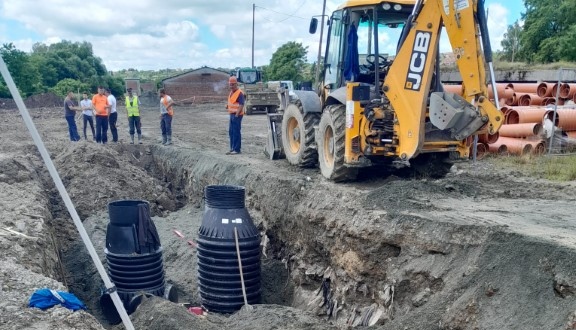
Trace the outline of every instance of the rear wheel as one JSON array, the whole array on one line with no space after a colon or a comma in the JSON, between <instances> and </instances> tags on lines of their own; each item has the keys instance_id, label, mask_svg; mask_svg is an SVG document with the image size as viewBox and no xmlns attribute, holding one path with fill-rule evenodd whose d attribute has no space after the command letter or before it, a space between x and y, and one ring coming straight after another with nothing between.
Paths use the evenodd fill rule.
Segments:
<instances>
[{"instance_id":1,"label":"rear wheel","mask_svg":"<svg viewBox=\"0 0 576 330\"><path fill-rule=\"evenodd\" d=\"M284 111L281 134L282 134L282 143L285 155L290 164L302 167L312 167L316 165L317 161L317 153L314 138L314 126L318 124L319 118L319 113L308 113L304 114L300 102L293 104L289 104Z\"/></svg>"},{"instance_id":2,"label":"rear wheel","mask_svg":"<svg viewBox=\"0 0 576 330\"><path fill-rule=\"evenodd\" d=\"M357 169L346 167L344 162L345 150L345 105L337 104L339 105L332 105L326 108L322 115L319 126L318 147L318 159L321 172L324 177L337 182L356 179Z\"/></svg>"}]
</instances>

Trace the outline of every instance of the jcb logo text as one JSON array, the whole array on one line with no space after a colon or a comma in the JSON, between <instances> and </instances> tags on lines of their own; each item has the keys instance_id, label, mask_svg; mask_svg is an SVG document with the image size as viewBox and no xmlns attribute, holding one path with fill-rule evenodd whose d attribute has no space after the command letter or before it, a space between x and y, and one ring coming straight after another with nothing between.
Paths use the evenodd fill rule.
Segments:
<instances>
[{"instance_id":1,"label":"jcb logo text","mask_svg":"<svg viewBox=\"0 0 576 330\"><path fill-rule=\"evenodd\" d=\"M426 60L430 45L431 33L424 31L416 31L414 43L410 59L410 63L405 85L405 89L416 91L420 90L423 74L425 71Z\"/></svg>"}]
</instances>

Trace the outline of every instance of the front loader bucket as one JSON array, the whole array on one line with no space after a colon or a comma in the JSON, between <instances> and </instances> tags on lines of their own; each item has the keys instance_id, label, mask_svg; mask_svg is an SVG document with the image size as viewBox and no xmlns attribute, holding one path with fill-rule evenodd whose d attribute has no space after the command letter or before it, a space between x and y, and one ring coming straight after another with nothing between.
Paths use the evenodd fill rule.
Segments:
<instances>
[{"instance_id":1,"label":"front loader bucket","mask_svg":"<svg viewBox=\"0 0 576 330\"><path fill-rule=\"evenodd\" d=\"M282 119L282 114L274 113L267 113L268 122L267 143L264 152L269 158L269 159L273 160L285 158L285 155L283 151L281 135Z\"/></svg>"}]
</instances>

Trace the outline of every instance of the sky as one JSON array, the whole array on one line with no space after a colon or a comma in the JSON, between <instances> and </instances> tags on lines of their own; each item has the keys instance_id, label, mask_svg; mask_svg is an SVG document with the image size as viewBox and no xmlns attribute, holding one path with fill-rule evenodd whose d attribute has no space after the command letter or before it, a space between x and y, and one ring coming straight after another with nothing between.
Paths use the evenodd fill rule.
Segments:
<instances>
[{"instance_id":1,"label":"sky","mask_svg":"<svg viewBox=\"0 0 576 330\"><path fill-rule=\"evenodd\" d=\"M35 42L50 44L65 40L76 42L88 41L92 44L95 55L101 58L109 71L133 68L138 70L181 69L191 69L203 66L229 68L252 66L252 28L254 24L254 66L268 65L273 53L286 42L295 41L308 48L308 61L313 62L318 58L319 32L311 36L308 31L311 16L322 14L323 0L168 0L158 1L148 0L126 1L101 0L97 2L74 0L0 0L0 44L12 43L20 50L29 52ZM501 49L500 43L508 25L519 19L524 7L522 0L486 0L489 31L493 50ZM326 14L331 13L342 1L326 0ZM441 44L441 52L449 51L449 44L445 39Z\"/></svg>"}]
</instances>

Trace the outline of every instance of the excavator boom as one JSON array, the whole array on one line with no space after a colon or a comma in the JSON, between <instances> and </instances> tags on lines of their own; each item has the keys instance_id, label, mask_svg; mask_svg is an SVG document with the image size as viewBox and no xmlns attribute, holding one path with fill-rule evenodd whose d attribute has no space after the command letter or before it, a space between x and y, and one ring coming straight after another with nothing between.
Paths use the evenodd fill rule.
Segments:
<instances>
[{"instance_id":1,"label":"excavator boom","mask_svg":"<svg viewBox=\"0 0 576 330\"><path fill-rule=\"evenodd\" d=\"M477 0L426 0L417 2L406 27L409 31L384 81L384 91L396 113L397 119L396 132L399 143L396 152L402 159L409 159L425 149L425 121L428 113L430 120L437 128L453 132L453 138L461 140L483 129L492 134L498 130L503 121L502 113L488 100L483 52L481 47L479 26L483 23L478 21ZM431 91L432 77L436 63L436 57L442 25L447 32L465 88L464 99L447 93Z\"/></svg>"}]
</instances>

